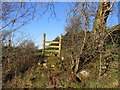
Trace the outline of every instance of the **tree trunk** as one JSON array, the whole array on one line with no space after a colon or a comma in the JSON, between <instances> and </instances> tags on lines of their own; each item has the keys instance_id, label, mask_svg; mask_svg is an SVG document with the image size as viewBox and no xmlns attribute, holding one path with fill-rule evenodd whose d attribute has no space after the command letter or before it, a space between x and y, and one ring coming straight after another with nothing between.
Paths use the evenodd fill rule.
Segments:
<instances>
[{"instance_id":1,"label":"tree trunk","mask_svg":"<svg viewBox=\"0 0 120 90\"><path fill-rule=\"evenodd\" d=\"M111 2L100 2L98 8L98 12L97 10L96 16L93 27L92 32L93 30L93 34L94 38L93 36L94 40L93 38L94 42L93 40L93 45L95 45L95 48L98 48L100 54L99 61L99 66L100 64L99 69L99 77L101 75L102 69L101 70L102 64L102 55L104 51L103 47L104 49L104 39L105 35L104 34L106 26L106 22L109 15L110 10L114 3L114 1L111 6L110 3Z\"/></svg>"}]
</instances>

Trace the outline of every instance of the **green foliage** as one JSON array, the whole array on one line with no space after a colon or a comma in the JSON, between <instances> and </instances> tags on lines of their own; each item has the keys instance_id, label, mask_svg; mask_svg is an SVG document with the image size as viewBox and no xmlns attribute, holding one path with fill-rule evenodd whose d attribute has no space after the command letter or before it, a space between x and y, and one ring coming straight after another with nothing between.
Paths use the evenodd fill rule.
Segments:
<instances>
[{"instance_id":1,"label":"green foliage","mask_svg":"<svg viewBox=\"0 0 120 90\"><path fill-rule=\"evenodd\" d=\"M62 43L62 56L65 59L60 61L56 56L46 57L42 58L44 57L39 56L39 53L41 56L41 50L37 50L35 51L28 48L19 47L15 48L14 47L10 48L6 47L3 47L3 54L2 56L3 60L2 65L3 63L3 87L12 87L16 88L17 87L24 88L28 87L29 88L51 88L55 87L60 88L58 87L67 88L113 88L118 87L118 65L120 49L119 40L118 41L113 45L112 45L110 37L106 37L109 39L105 42L105 50L103 54L102 61L102 74L100 78L98 78L99 72L99 55L98 48L94 47L93 48L92 35L91 31L87 32L87 41L84 47L83 52L80 57L80 60L79 71L77 74L81 80L83 82L77 82L76 80L72 80L72 76L71 61L75 59L70 57L71 53L73 53L73 57L79 55L79 51L82 44L83 34L84 36L83 31L78 32L80 33L74 34L78 36L75 39L76 48L73 48L74 44L73 44L71 39L73 38L70 34L68 35L63 36ZM80 70L81 71L84 70L91 72L89 77L85 77L80 74ZM47 68L42 65L37 65L38 60L45 60L46 64L47 64ZM119 37L115 35L118 33L114 33L115 38ZM75 49L71 52L71 48ZM52 68L51 65L55 65ZM68 51L65 50L68 49Z\"/></svg>"}]
</instances>

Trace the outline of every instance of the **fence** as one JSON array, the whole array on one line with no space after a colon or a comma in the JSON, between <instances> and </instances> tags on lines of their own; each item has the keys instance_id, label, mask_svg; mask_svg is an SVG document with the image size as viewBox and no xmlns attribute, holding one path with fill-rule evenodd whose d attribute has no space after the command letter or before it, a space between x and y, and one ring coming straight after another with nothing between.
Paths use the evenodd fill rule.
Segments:
<instances>
[{"instance_id":1,"label":"fence","mask_svg":"<svg viewBox=\"0 0 120 90\"><path fill-rule=\"evenodd\" d=\"M57 53L59 55L57 55L60 60L61 58L61 48L62 44L61 43L62 39L62 35L60 33L59 41L46 41L46 34L44 32L43 36L43 40L42 51L43 58L45 56L50 56L50 52L51 53ZM57 44L55 45L49 45L51 44ZM53 48L55 49L59 49L57 50L53 50ZM46 44L49 44L47 47ZM49 54L45 53L48 52ZM48 50L48 48L49 48L49 49Z\"/></svg>"}]
</instances>

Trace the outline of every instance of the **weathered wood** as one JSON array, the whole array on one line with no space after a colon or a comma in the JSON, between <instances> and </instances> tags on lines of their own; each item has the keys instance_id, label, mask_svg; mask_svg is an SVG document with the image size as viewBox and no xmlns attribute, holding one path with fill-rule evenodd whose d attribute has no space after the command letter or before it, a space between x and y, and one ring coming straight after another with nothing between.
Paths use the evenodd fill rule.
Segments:
<instances>
[{"instance_id":1,"label":"weathered wood","mask_svg":"<svg viewBox=\"0 0 120 90\"><path fill-rule=\"evenodd\" d=\"M8 47L11 47L11 40L8 40Z\"/></svg>"},{"instance_id":2,"label":"weathered wood","mask_svg":"<svg viewBox=\"0 0 120 90\"><path fill-rule=\"evenodd\" d=\"M45 41L45 43L54 44L59 44L59 42L57 41Z\"/></svg>"},{"instance_id":3,"label":"weathered wood","mask_svg":"<svg viewBox=\"0 0 120 90\"><path fill-rule=\"evenodd\" d=\"M60 34L59 41L59 59L61 59L61 44L62 38L62 34Z\"/></svg>"},{"instance_id":4,"label":"weathered wood","mask_svg":"<svg viewBox=\"0 0 120 90\"><path fill-rule=\"evenodd\" d=\"M59 50L45 50L45 52L59 52Z\"/></svg>"},{"instance_id":5,"label":"weathered wood","mask_svg":"<svg viewBox=\"0 0 120 90\"><path fill-rule=\"evenodd\" d=\"M45 43L50 43L52 41L45 41Z\"/></svg>"},{"instance_id":6,"label":"weathered wood","mask_svg":"<svg viewBox=\"0 0 120 90\"><path fill-rule=\"evenodd\" d=\"M50 54L45 54L45 56L50 56Z\"/></svg>"},{"instance_id":7,"label":"weathered wood","mask_svg":"<svg viewBox=\"0 0 120 90\"><path fill-rule=\"evenodd\" d=\"M43 43L42 47L43 45L42 50L42 54L44 57L45 53L45 46L46 34L44 32L43 37Z\"/></svg>"},{"instance_id":8,"label":"weathered wood","mask_svg":"<svg viewBox=\"0 0 120 90\"><path fill-rule=\"evenodd\" d=\"M45 46L45 48L59 48L59 46Z\"/></svg>"},{"instance_id":9,"label":"weathered wood","mask_svg":"<svg viewBox=\"0 0 120 90\"><path fill-rule=\"evenodd\" d=\"M60 36L59 41L46 41L46 34L44 32L43 37L43 41L42 54L44 56L50 56L50 54L46 54L47 52L53 52L51 53L57 52L58 54L59 59L61 59L61 45L62 47L61 42L62 38L62 34L60 34ZM52 48L58 48L58 50L52 50ZM45 45L47 42L50 46L45 46ZM56 45L54 45L53 46L49 44L58 44L58 45L54 46ZM45 50L48 48L49 48L49 50ZM45 53L45 52L46 52L46 53Z\"/></svg>"}]
</instances>

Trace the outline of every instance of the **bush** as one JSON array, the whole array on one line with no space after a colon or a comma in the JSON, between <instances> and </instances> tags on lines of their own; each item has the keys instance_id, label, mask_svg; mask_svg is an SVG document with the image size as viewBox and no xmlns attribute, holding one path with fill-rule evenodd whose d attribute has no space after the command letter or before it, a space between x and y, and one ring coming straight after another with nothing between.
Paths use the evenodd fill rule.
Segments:
<instances>
[{"instance_id":1,"label":"bush","mask_svg":"<svg viewBox=\"0 0 120 90\"><path fill-rule=\"evenodd\" d=\"M4 47L3 45L2 53L3 51L2 55L2 59L3 75L3 83L6 83L7 81L11 81L15 76L23 76L24 73L34 65L36 64L37 60L37 59L34 54L33 51L34 53L34 47L30 48L30 46L22 47L23 46L13 47ZM6 84L2 84L4 85Z\"/></svg>"}]
</instances>

